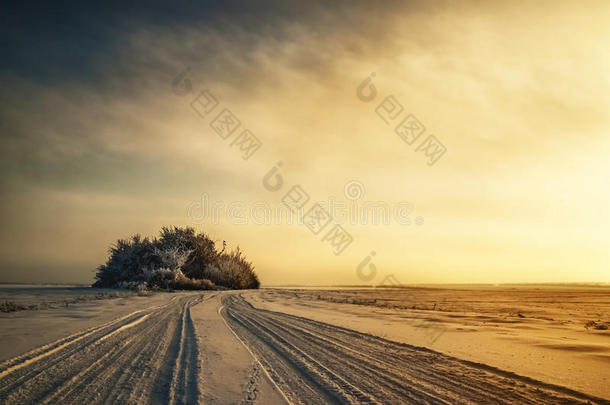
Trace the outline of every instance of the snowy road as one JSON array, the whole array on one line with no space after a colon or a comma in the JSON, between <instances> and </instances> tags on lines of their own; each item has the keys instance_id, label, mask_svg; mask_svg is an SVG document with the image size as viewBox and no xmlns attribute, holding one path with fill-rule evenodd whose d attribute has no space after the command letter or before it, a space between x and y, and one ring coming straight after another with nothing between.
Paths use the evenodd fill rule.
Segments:
<instances>
[{"instance_id":1,"label":"snowy road","mask_svg":"<svg viewBox=\"0 0 610 405\"><path fill-rule=\"evenodd\" d=\"M196 403L198 399L197 377L197 350L194 329L190 316L190 307L202 300L200 295L174 296L167 304L135 312L99 326L75 334L0 364L0 404L107 404L130 403L137 404L156 403L177 404Z\"/></svg>"},{"instance_id":2,"label":"snowy road","mask_svg":"<svg viewBox=\"0 0 610 405\"><path fill-rule=\"evenodd\" d=\"M461 360L427 349L393 342L374 336L292 315L254 308L238 294L230 292L216 293L186 293L173 295L163 304L140 310L72 335L0 363L0 404L7 404L257 404L464 404L481 403L563 404L610 403L569 389L543 383L484 365Z\"/></svg>"},{"instance_id":3,"label":"snowy road","mask_svg":"<svg viewBox=\"0 0 610 405\"><path fill-rule=\"evenodd\" d=\"M469 404L476 403L513 404L550 404L609 403L568 389L550 385L483 365L460 360L428 349L396 343L377 337L300 317L255 308L239 296L233 295L224 298L224 312L232 328L250 348L288 399L294 404L336 403L341 404Z\"/></svg>"}]
</instances>

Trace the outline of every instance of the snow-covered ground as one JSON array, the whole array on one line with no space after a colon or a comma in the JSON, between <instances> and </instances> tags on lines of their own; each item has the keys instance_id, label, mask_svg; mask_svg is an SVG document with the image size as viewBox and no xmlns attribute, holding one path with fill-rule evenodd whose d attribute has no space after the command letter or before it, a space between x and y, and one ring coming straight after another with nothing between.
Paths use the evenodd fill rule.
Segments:
<instances>
[{"instance_id":1,"label":"snow-covered ground","mask_svg":"<svg viewBox=\"0 0 610 405\"><path fill-rule=\"evenodd\" d=\"M469 305L472 311L466 314L449 311L449 300L444 314L435 309L400 310L377 307L379 294L393 296L402 292L310 291L306 293L288 290L158 293L148 297L132 296L114 299L84 301L69 306L0 314L0 404L272 404L448 403L609 403L604 386L581 390L556 378L532 378L527 360L521 368L509 357L523 355L525 346L513 334L509 340L490 340L488 330L474 321L488 318L488 312L497 310L498 303L481 298L480 293L454 292L431 292L432 296L454 294ZM513 326L553 335L553 329L526 314ZM470 335L471 347L448 344L459 336ZM413 316L436 318L436 326L429 323L412 325ZM478 352L497 354L488 361L476 361ZM440 337L434 334L440 324L450 329ZM572 351L574 363L582 362L582 352ZM574 302L590 302L592 298L582 293ZM603 354L605 334L596 333ZM350 303L342 302L344 294L351 294ZM505 368L493 362L506 358ZM470 322L470 327L457 326L457 322ZM577 347L579 342L570 342L570 347ZM584 357L588 362L600 357ZM507 318L498 319L506 325Z\"/></svg>"},{"instance_id":2,"label":"snow-covered ground","mask_svg":"<svg viewBox=\"0 0 610 405\"><path fill-rule=\"evenodd\" d=\"M62 286L5 284L0 286L0 304L5 303L12 303L16 304L18 310L29 309L43 309L51 307L68 306L72 304L90 300L132 296L135 293L124 290L101 289L84 286Z\"/></svg>"}]
</instances>

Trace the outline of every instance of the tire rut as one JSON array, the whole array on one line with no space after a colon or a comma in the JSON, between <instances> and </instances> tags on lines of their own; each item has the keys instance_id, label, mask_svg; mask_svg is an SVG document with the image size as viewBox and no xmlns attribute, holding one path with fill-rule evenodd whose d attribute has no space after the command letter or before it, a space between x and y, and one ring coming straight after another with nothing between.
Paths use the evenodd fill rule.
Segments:
<instances>
[{"instance_id":1,"label":"tire rut","mask_svg":"<svg viewBox=\"0 0 610 405\"><path fill-rule=\"evenodd\" d=\"M198 371L197 349L194 328L190 315L190 307L202 301L202 295L180 295L173 298L166 304L135 312L106 323L74 334L4 362L0 364L0 403L20 405L25 404L191 404L198 403Z\"/></svg>"},{"instance_id":2,"label":"tire rut","mask_svg":"<svg viewBox=\"0 0 610 405\"><path fill-rule=\"evenodd\" d=\"M301 404L335 403L346 404L378 403L426 404L517 403L546 404L606 404L610 402L562 387L548 384L484 365L461 360L424 348L393 342L374 336L296 316L254 308L238 294L223 298L225 318L230 326L250 348L275 382L291 402Z\"/></svg>"}]
</instances>

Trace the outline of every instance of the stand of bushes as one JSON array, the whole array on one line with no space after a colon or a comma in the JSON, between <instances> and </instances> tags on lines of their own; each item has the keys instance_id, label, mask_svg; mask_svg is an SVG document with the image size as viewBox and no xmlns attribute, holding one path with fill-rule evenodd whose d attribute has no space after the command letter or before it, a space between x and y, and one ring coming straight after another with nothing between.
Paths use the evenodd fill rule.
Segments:
<instances>
[{"instance_id":1,"label":"stand of bushes","mask_svg":"<svg viewBox=\"0 0 610 405\"><path fill-rule=\"evenodd\" d=\"M163 227L158 238L151 238L135 235L126 240L119 240L109 250L109 257L106 263L98 267L94 287L127 288L198 289L214 289L218 288L239 289L258 288L260 284L252 263L248 261L238 247L233 252L225 252L225 246L219 253L214 243L205 233L197 233L193 228Z\"/></svg>"}]
</instances>

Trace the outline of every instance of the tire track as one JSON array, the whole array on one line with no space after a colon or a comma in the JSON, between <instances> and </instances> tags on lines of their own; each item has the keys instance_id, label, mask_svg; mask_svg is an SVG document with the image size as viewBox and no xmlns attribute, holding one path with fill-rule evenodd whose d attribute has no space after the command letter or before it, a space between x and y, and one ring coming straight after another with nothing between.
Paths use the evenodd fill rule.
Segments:
<instances>
[{"instance_id":1,"label":"tire track","mask_svg":"<svg viewBox=\"0 0 610 405\"><path fill-rule=\"evenodd\" d=\"M350 404L373 403L419 404L523 403L536 404L582 404L593 403L606 404L610 402L565 388L544 383L484 365L461 360L427 349L389 341L378 337L292 315L256 309L237 294L223 298L225 317L231 328L251 350L273 380L293 403L306 404L331 403Z\"/></svg>"},{"instance_id":2,"label":"tire track","mask_svg":"<svg viewBox=\"0 0 610 405\"><path fill-rule=\"evenodd\" d=\"M79 332L4 362L0 364L0 404L139 404L168 403L168 399L172 398L171 404L194 404L198 402L198 374L197 349L194 329L190 315L190 307L202 301L202 295L182 294L174 296L167 304L137 311L98 326Z\"/></svg>"},{"instance_id":3,"label":"tire track","mask_svg":"<svg viewBox=\"0 0 610 405\"><path fill-rule=\"evenodd\" d=\"M180 322L180 340L178 352L175 362L169 396L170 398L169 405L188 403L189 399L198 397L197 384L197 375L196 371L197 365L198 353L196 345L196 338L193 324L190 315L190 308L185 304Z\"/></svg>"}]
</instances>

